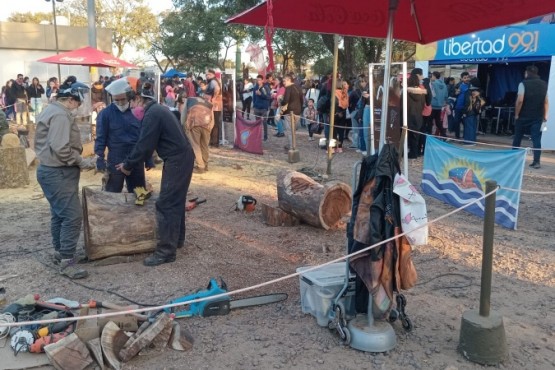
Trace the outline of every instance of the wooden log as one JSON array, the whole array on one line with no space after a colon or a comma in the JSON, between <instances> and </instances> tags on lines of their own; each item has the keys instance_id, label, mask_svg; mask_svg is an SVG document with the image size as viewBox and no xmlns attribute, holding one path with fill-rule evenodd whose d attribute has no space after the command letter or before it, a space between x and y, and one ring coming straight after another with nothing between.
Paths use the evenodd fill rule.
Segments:
<instances>
[{"instance_id":1,"label":"wooden log","mask_svg":"<svg viewBox=\"0 0 555 370\"><path fill-rule=\"evenodd\" d=\"M135 206L135 195L124 193L111 193L88 187L83 187L82 198L84 221L84 232L85 250L89 259L94 260L119 255L128 255L152 252L155 248L156 242L155 197L146 201L144 206Z\"/></svg>"},{"instance_id":2,"label":"wooden log","mask_svg":"<svg viewBox=\"0 0 555 370\"><path fill-rule=\"evenodd\" d=\"M0 147L0 189L11 188L17 188L25 186L30 184L25 148L19 146L14 148L4 147Z\"/></svg>"},{"instance_id":3,"label":"wooden log","mask_svg":"<svg viewBox=\"0 0 555 370\"><path fill-rule=\"evenodd\" d=\"M169 326L171 327L171 318L165 313L161 313L154 322L150 323L148 321L142 324L137 333L138 335L133 335L119 352L119 356L123 362L127 362L137 355L141 350L145 348L163 331Z\"/></svg>"},{"instance_id":4,"label":"wooden log","mask_svg":"<svg viewBox=\"0 0 555 370\"><path fill-rule=\"evenodd\" d=\"M278 173L277 178L277 188L279 207L283 210L295 216L304 222L313 226L328 229L335 226L344 216L350 212L352 201L352 195L350 187L346 184L338 181L329 182L323 185L319 184L309 177L301 173L295 171L283 170Z\"/></svg>"},{"instance_id":5,"label":"wooden log","mask_svg":"<svg viewBox=\"0 0 555 370\"><path fill-rule=\"evenodd\" d=\"M59 370L82 370L93 364L94 362L85 344L79 339L75 333L72 334L53 344L48 345L44 347L47 356L54 367Z\"/></svg>"},{"instance_id":6,"label":"wooden log","mask_svg":"<svg viewBox=\"0 0 555 370\"><path fill-rule=\"evenodd\" d=\"M272 206L261 202L261 208L264 221L267 225L272 226L295 226L299 224L300 220L296 217L288 213L277 207Z\"/></svg>"},{"instance_id":7,"label":"wooden log","mask_svg":"<svg viewBox=\"0 0 555 370\"><path fill-rule=\"evenodd\" d=\"M172 330L170 338L168 344L172 349L179 351L187 351L193 348L194 340L190 332L186 329L181 329L180 324L173 320L172 325Z\"/></svg>"},{"instance_id":8,"label":"wooden log","mask_svg":"<svg viewBox=\"0 0 555 370\"><path fill-rule=\"evenodd\" d=\"M105 370L106 368L104 362L100 340L99 338L95 338L86 342L86 345L90 352L93 358L100 368L101 370Z\"/></svg>"},{"instance_id":9,"label":"wooden log","mask_svg":"<svg viewBox=\"0 0 555 370\"><path fill-rule=\"evenodd\" d=\"M129 339L129 338L114 322L110 321L109 323L105 325L102 334L100 341L102 350L107 363L115 370L120 370L122 366L121 360L119 356L120 351Z\"/></svg>"}]
</instances>

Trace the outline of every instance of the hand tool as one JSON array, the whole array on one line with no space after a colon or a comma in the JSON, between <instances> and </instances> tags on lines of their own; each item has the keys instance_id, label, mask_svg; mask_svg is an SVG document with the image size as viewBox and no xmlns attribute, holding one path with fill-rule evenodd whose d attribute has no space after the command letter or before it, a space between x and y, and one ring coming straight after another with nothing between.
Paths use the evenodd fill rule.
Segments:
<instances>
[{"instance_id":1,"label":"hand tool","mask_svg":"<svg viewBox=\"0 0 555 370\"><path fill-rule=\"evenodd\" d=\"M186 211L190 211L197 207L199 205L206 202L208 200L204 199L198 199L198 196L187 201L186 207Z\"/></svg>"},{"instance_id":2,"label":"hand tool","mask_svg":"<svg viewBox=\"0 0 555 370\"><path fill-rule=\"evenodd\" d=\"M187 304L182 306L175 306L164 310L168 313L172 313L178 318L198 316L205 317L219 315L227 315L232 309L248 307L280 302L286 300L288 296L284 293L279 293L232 300L228 295L209 300ZM216 279L212 278L209 283L206 289L200 289L191 294L172 300L169 304L174 304L217 295L227 293L227 285L220 277L220 285Z\"/></svg>"},{"instance_id":3,"label":"hand tool","mask_svg":"<svg viewBox=\"0 0 555 370\"><path fill-rule=\"evenodd\" d=\"M38 338L29 346L29 352L34 353L41 353L45 352L43 348L47 345L55 343L59 341L68 335L73 332L74 327L74 323L69 323L69 325L66 325L65 330Z\"/></svg>"},{"instance_id":4,"label":"hand tool","mask_svg":"<svg viewBox=\"0 0 555 370\"><path fill-rule=\"evenodd\" d=\"M86 304L81 304L77 301L73 301L62 298L54 298L47 301L48 303L65 306L72 310L83 308L104 308L111 309L117 311L122 311L122 313L127 313L136 317L140 320L145 321L149 318L145 315L143 315L136 313L131 313L125 312L133 308L117 305L109 302L103 301L99 301L91 300Z\"/></svg>"}]
</instances>

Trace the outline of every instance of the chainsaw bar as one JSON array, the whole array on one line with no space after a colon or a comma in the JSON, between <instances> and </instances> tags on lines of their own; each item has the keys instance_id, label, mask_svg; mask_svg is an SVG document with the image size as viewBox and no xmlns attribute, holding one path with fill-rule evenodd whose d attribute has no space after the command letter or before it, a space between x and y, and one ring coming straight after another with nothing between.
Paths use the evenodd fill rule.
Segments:
<instances>
[{"instance_id":1,"label":"chainsaw bar","mask_svg":"<svg viewBox=\"0 0 555 370\"><path fill-rule=\"evenodd\" d=\"M241 299L231 300L230 303L230 309L236 309L248 307L257 306L275 303L281 302L287 299L288 295L285 293L277 293L275 294L263 295L250 297Z\"/></svg>"}]
</instances>

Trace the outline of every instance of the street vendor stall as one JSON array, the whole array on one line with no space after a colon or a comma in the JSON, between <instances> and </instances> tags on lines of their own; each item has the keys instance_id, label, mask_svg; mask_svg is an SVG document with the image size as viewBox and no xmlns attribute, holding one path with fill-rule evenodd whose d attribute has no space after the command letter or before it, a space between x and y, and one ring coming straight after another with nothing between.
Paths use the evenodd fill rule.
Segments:
<instances>
[{"instance_id":1,"label":"street vendor stall","mask_svg":"<svg viewBox=\"0 0 555 370\"><path fill-rule=\"evenodd\" d=\"M548 82L548 100L552 102L548 116L548 127L553 125L555 121L555 68L555 40L551 36L555 30L555 24L553 14L544 17L533 19L526 23L492 29L459 36L424 45L417 45L416 56L417 66L426 70L446 65L446 70L452 65L459 65L478 64L477 76L481 81L490 107L491 131L499 132L501 120L505 120L502 124L512 123L514 119L514 104L519 83L524 79L524 71L527 65L533 64L538 67L540 78ZM542 133L542 148L555 148L555 127Z\"/></svg>"}]
</instances>

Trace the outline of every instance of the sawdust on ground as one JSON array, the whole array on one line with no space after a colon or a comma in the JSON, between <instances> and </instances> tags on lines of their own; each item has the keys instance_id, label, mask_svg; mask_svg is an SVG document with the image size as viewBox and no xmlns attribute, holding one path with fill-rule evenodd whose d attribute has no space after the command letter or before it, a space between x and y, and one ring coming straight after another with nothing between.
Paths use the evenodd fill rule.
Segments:
<instances>
[{"instance_id":1,"label":"sawdust on ground","mask_svg":"<svg viewBox=\"0 0 555 370\"><path fill-rule=\"evenodd\" d=\"M283 303L235 311L224 317L180 319L180 324L190 330L196 341L192 351L184 353L168 350L156 357L137 357L125 366L130 369L403 369L477 369L482 367L469 362L456 352L462 313L479 305L482 221L478 217L462 212L431 226L429 245L417 249L414 258L419 274L419 285L405 293L408 301L407 311L416 328L407 334L398 323L393 324L399 341L395 350L385 354L363 353L341 345L335 333L318 326L314 318L301 313L298 279L292 279L244 295L256 295L272 292L287 292L290 298ZM286 163L287 155L283 149L287 139L270 136L263 156L251 155L224 147L211 150L210 172L193 177L189 194L209 200L187 214L187 245L178 254L177 262L153 268L144 267L140 261L110 266L87 266L91 276L82 282L92 287L114 290L141 303L159 304L206 286L210 277L223 277L231 290L256 284L295 272L297 267L318 264L340 256L345 252L345 226L326 231L303 225L287 228L268 227L263 223L259 207L251 214L236 212L234 204L240 195L249 194L263 202L277 203L275 174L281 169L308 169L321 174L326 172L326 154L302 132L298 139L302 162L293 165ZM496 227L492 304L492 309L503 315L510 357L498 367L509 369L545 369L555 367L555 289L554 196L522 194L518 230L514 231ZM52 252L49 243L49 208L45 198L36 200L39 189L34 176L35 168L30 168L31 185L22 189L0 190L0 275L17 274L17 278L2 282L8 293L8 301L30 293L38 293L47 298L62 296L69 299L84 301L89 299L121 301L110 294L92 291L74 284L37 261L48 261ZM555 167L552 154L545 154L544 168L525 171L523 188L527 190L555 191ZM334 157L331 178L350 183L352 166L361 157L352 148ZM433 219L450 211L452 207L426 196L429 216ZM410 179L415 185L420 183L422 160L410 162ZM81 186L100 184L100 175L82 173ZM161 172L159 167L147 173L148 178L158 190Z\"/></svg>"}]
</instances>

